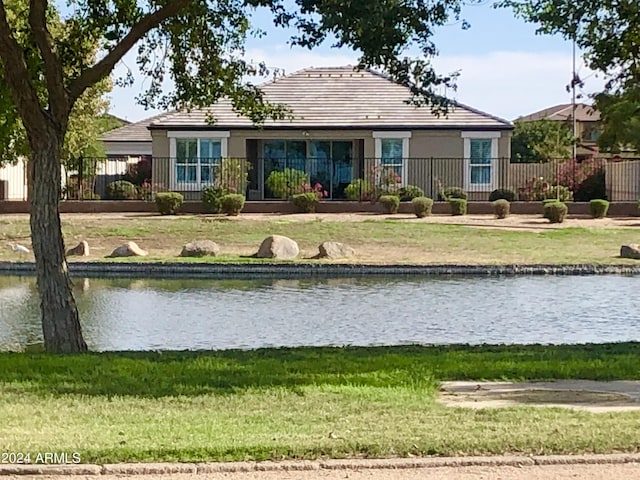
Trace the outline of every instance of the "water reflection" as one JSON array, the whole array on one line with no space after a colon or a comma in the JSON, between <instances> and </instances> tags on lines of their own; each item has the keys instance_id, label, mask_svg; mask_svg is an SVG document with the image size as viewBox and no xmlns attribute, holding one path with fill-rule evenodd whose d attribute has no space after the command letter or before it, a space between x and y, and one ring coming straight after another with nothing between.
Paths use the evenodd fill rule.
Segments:
<instances>
[{"instance_id":1,"label":"water reflection","mask_svg":"<svg viewBox=\"0 0 640 480\"><path fill-rule=\"evenodd\" d=\"M74 287L87 343L95 350L204 349L315 345L388 345L414 343L567 343L640 341L640 301L637 295L638 276L594 276L589 277L481 277L363 278L244 280L74 279ZM41 341L40 317L34 279L26 277L0 277L0 349L14 349L21 345Z\"/></svg>"}]
</instances>

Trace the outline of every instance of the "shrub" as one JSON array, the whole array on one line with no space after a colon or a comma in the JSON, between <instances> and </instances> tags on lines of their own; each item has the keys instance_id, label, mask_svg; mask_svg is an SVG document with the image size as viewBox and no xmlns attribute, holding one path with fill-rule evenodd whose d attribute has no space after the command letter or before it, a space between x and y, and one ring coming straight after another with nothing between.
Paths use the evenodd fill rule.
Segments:
<instances>
[{"instance_id":1,"label":"shrub","mask_svg":"<svg viewBox=\"0 0 640 480\"><path fill-rule=\"evenodd\" d=\"M588 176L579 186L574 192L573 196L575 201L590 201L593 199L607 199L606 185L605 183L606 177L604 168L601 168Z\"/></svg>"},{"instance_id":2,"label":"shrub","mask_svg":"<svg viewBox=\"0 0 640 480\"><path fill-rule=\"evenodd\" d=\"M532 177L524 186L519 189L519 196L520 200L529 201L541 201L547 199L558 199L562 202L573 201L573 193L568 187L561 185L552 185L542 177Z\"/></svg>"},{"instance_id":3,"label":"shrub","mask_svg":"<svg viewBox=\"0 0 640 480\"><path fill-rule=\"evenodd\" d=\"M244 195L249 184L249 172L253 166L245 159L227 158L223 158L220 162L214 169L214 186L224 190L227 193L236 193Z\"/></svg>"},{"instance_id":4,"label":"shrub","mask_svg":"<svg viewBox=\"0 0 640 480\"><path fill-rule=\"evenodd\" d=\"M151 160L147 158L141 158L138 162L127 165L126 172L122 179L140 187L145 182L150 182L152 177L152 167Z\"/></svg>"},{"instance_id":5,"label":"shrub","mask_svg":"<svg viewBox=\"0 0 640 480\"><path fill-rule=\"evenodd\" d=\"M265 185L268 189L273 197L283 199L287 199L293 195L298 193L302 193L303 186L307 183L307 175L304 171L288 168L281 171L272 170L265 181Z\"/></svg>"},{"instance_id":6,"label":"shrub","mask_svg":"<svg viewBox=\"0 0 640 480\"><path fill-rule=\"evenodd\" d=\"M543 218L548 218L547 215L547 211L545 207L550 204L558 202L558 200L554 198L550 199L546 199L542 201L543 211Z\"/></svg>"},{"instance_id":7,"label":"shrub","mask_svg":"<svg viewBox=\"0 0 640 480\"><path fill-rule=\"evenodd\" d=\"M433 207L433 200L430 198L422 196L413 199L412 202L415 214L418 218L422 218L431 215L432 205Z\"/></svg>"},{"instance_id":8,"label":"shrub","mask_svg":"<svg viewBox=\"0 0 640 480\"><path fill-rule=\"evenodd\" d=\"M398 212L400 202L400 198L396 195L383 195L379 197L379 201L382 206L384 213L390 214L394 214Z\"/></svg>"},{"instance_id":9,"label":"shrub","mask_svg":"<svg viewBox=\"0 0 640 480\"><path fill-rule=\"evenodd\" d=\"M460 215L465 215L467 212L467 200L462 198L449 197L449 201L451 208L451 214L455 216Z\"/></svg>"},{"instance_id":10,"label":"shrub","mask_svg":"<svg viewBox=\"0 0 640 480\"><path fill-rule=\"evenodd\" d=\"M504 219L509 215L510 209L510 202L505 199L499 199L492 202L493 207L496 218L500 219Z\"/></svg>"},{"instance_id":11,"label":"shrub","mask_svg":"<svg viewBox=\"0 0 640 480\"><path fill-rule=\"evenodd\" d=\"M467 200L467 194L462 188L458 187L447 187L440 193L441 200L448 201L453 198L462 199Z\"/></svg>"},{"instance_id":12,"label":"shrub","mask_svg":"<svg viewBox=\"0 0 640 480\"><path fill-rule=\"evenodd\" d=\"M138 191L136 186L130 182L123 180L119 180L107 184L106 189L106 194L108 199L117 200L129 200L138 198Z\"/></svg>"},{"instance_id":13,"label":"shrub","mask_svg":"<svg viewBox=\"0 0 640 480\"><path fill-rule=\"evenodd\" d=\"M545 218L549 219L550 223L562 223L566 216L568 209L567 205L561 202L556 201L545 204Z\"/></svg>"},{"instance_id":14,"label":"shrub","mask_svg":"<svg viewBox=\"0 0 640 480\"><path fill-rule=\"evenodd\" d=\"M599 199L590 200L590 213L593 218L605 218L609 207L609 203L607 200Z\"/></svg>"},{"instance_id":15,"label":"shrub","mask_svg":"<svg viewBox=\"0 0 640 480\"><path fill-rule=\"evenodd\" d=\"M232 216L236 216L240 213L244 206L245 200L244 195L235 193L231 193L225 195L221 197L220 202L222 212L228 215Z\"/></svg>"},{"instance_id":16,"label":"shrub","mask_svg":"<svg viewBox=\"0 0 640 480\"><path fill-rule=\"evenodd\" d=\"M573 201L573 192L567 187L561 185L557 185L549 188L545 194L544 199L555 199L561 201L559 202L564 202Z\"/></svg>"},{"instance_id":17,"label":"shrub","mask_svg":"<svg viewBox=\"0 0 640 480\"><path fill-rule=\"evenodd\" d=\"M161 192L156 194L155 200L157 207L158 211L163 215L174 215L178 212L181 207L183 203L184 198L182 194L175 192Z\"/></svg>"},{"instance_id":18,"label":"shrub","mask_svg":"<svg viewBox=\"0 0 640 480\"><path fill-rule=\"evenodd\" d=\"M517 196L515 192L509 189L504 189L500 188L492 191L489 197L489 202L494 202L501 199L507 200L509 202L513 202L517 200Z\"/></svg>"},{"instance_id":19,"label":"shrub","mask_svg":"<svg viewBox=\"0 0 640 480\"><path fill-rule=\"evenodd\" d=\"M221 187L210 186L204 188L202 192L202 201L208 213L222 213L222 208L221 201L222 197L229 193L225 189Z\"/></svg>"},{"instance_id":20,"label":"shrub","mask_svg":"<svg viewBox=\"0 0 640 480\"><path fill-rule=\"evenodd\" d=\"M316 193L312 192L302 193L293 195L291 200L295 208L296 212L303 213L312 213L316 212L316 209L320 199Z\"/></svg>"},{"instance_id":21,"label":"shrub","mask_svg":"<svg viewBox=\"0 0 640 480\"><path fill-rule=\"evenodd\" d=\"M371 200L374 193L374 189L371 184L367 181L363 179L356 179L346 186L344 190L345 196L347 200L354 201L364 201Z\"/></svg>"},{"instance_id":22,"label":"shrub","mask_svg":"<svg viewBox=\"0 0 640 480\"><path fill-rule=\"evenodd\" d=\"M407 185L398 189L398 193L397 193L399 197L401 202L411 201L415 198L424 197L424 191L420 187L412 185Z\"/></svg>"}]
</instances>

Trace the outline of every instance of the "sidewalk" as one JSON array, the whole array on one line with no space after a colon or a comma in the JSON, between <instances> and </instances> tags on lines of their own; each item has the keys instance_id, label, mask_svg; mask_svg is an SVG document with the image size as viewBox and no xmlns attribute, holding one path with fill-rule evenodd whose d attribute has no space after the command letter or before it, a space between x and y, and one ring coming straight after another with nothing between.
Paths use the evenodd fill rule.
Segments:
<instances>
[{"instance_id":1,"label":"sidewalk","mask_svg":"<svg viewBox=\"0 0 640 480\"><path fill-rule=\"evenodd\" d=\"M416 480L421 479L446 480L562 480L566 479L595 480L634 480L640 478L640 454L614 454L612 455L509 457L476 457L408 459L352 460L217 463L205 464L127 464L105 465L0 465L0 479L5 480L60 480L70 478L76 480L111 480L127 478L137 479L182 480L334 480L347 478L351 480Z\"/></svg>"}]
</instances>

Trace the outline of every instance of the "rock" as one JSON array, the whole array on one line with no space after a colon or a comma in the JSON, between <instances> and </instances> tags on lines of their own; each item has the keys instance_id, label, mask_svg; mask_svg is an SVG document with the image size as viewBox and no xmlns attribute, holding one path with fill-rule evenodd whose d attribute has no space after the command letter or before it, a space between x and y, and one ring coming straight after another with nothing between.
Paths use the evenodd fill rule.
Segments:
<instances>
[{"instance_id":1,"label":"rock","mask_svg":"<svg viewBox=\"0 0 640 480\"><path fill-rule=\"evenodd\" d=\"M324 242L319 245L319 253L318 258L323 258L338 259L347 258L351 257L355 255L355 250L349 246L345 244L337 242L330 242Z\"/></svg>"},{"instance_id":2,"label":"rock","mask_svg":"<svg viewBox=\"0 0 640 480\"><path fill-rule=\"evenodd\" d=\"M210 240L196 240L183 246L182 250L180 254L181 257L192 257L213 256L217 256L220 252L220 247L214 242Z\"/></svg>"},{"instance_id":3,"label":"rock","mask_svg":"<svg viewBox=\"0 0 640 480\"><path fill-rule=\"evenodd\" d=\"M287 237L279 235L273 235L263 240L255 257L262 258L287 259L292 259L298 256L299 252L299 247L295 241Z\"/></svg>"},{"instance_id":4,"label":"rock","mask_svg":"<svg viewBox=\"0 0 640 480\"><path fill-rule=\"evenodd\" d=\"M89 246L87 242L85 241L81 241L77 246L68 250L67 249L66 255L69 256L89 256Z\"/></svg>"},{"instance_id":5,"label":"rock","mask_svg":"<svg viewBox=\"0 0 640 480\"><path fill-rule=\"evenodd\" d=\"M625 258L636 259L640 259L640 244L631 244L629 245L625 245L621 246L620 253L620 257Z\"/></svg>"},{"instance_id":6,"label":"rock","mask_svg":"<svg viewBox=\"0 0 640 480\"><path fill-rule=\"evenodd\" d=\"M148 252L140 248L136 243L131 241L117 247L108 257L119 257L142 256L147 256Z\"/></svg>"}]
</instances>

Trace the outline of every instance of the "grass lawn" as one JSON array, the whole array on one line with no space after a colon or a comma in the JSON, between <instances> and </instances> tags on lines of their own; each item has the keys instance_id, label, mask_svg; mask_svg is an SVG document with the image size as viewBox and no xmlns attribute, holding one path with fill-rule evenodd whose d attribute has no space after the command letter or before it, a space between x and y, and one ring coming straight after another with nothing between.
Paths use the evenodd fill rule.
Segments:
<instances>
[{"instance_id":1,"label":"grass lawn","mask_svg":"<svg viewBox=\"0 0 640 480\"><path fill-rule=\"evenodd\" d=\"M284 216L269 220L198 216L161 217L157 216L113 217L94 215L63 216L63 229L67 246L71 247L81 240L88 240L92 254L90 260L104 259L115 247L126 241L134 241L150 253L142 261L175 261L182 260L177 256L184 244L195 239L211 239L220 244L222 253L220 257L193 260L211 262L256 261L246 257L256 252L261 241L271 234L285 235L297 241L301 249L300 261L319 261L308 259L317 253L319 243L330 240L347 243L356 249L357 255L350 262L366 263L425 264L449 263L462 264L562 264L588 263L607 264L634 264L633 260L618 258L621 244L637 243L637 232L635 228L599 228L596 220L593 227L549 229L542 231L526 229L516 231L500 227L490 228L409 221L403 218L387 220L372 215L373 220L355 222L315 220L311 214L308 221L294 221ZM28 219L24 216L7 216L0 217L0 243L16 242L30 245ZM19 255L7 248L0 248L0 260L20 260Z\"/></svg>"},{"instance_id":2,"label":"grass lawn","mask_svg":"<svg viewBox=\"0 0 640 480\"><path fill-rule=\"evenodd\" d=\"M640 379L640 343L570 346L486 346L270 349L251 351L92 354L81 356L49 356L41 354L0 353L0 450L18 452L79 452L83 462L150 461L201 461L365 456L452 455L515 453L567 453L636 451L640 442L640 412L590 414L563 409L523 407L503 409L470 410L444 407L434 401L439 381L470 379Z\"/></svg>"}]
</instances>

